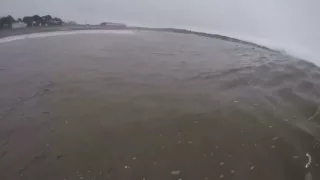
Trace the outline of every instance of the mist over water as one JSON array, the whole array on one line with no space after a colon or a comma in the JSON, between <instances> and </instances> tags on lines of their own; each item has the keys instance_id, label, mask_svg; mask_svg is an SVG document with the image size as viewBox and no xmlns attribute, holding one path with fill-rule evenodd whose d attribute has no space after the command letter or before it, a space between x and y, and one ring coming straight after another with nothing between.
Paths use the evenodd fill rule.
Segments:
<instances>
[{"instance_id":1,"label":"mist over water","mask_svg":"<svg viewBox=\"0 0 320 180\"><path fill-rule=\"evenodd\" d=\"M136 25L154 27L165 27L184 28L231 36L263 45L284 51L292 55L320 64L317 53L320 49L320 36L318 33L320 30L320 26L317 20L320 14L317 10L320 6L320 2L316 0L245 0L241 1L231 0L219 1L221 0L202 0L196 1L174 0L138 0L134 1L128 0L107 1L103 0L96 0L90 1L80 0L62 1L64 0L49 1L29 0L31 1L7 0L2 0L0 8L0 15L4 15L11 14L15 17L36 14L50 14L61 17L66 20L75 20L79 23L99 23L102 21L109 21L122 22L131 25Z\"/></svg>"}]
</instances>

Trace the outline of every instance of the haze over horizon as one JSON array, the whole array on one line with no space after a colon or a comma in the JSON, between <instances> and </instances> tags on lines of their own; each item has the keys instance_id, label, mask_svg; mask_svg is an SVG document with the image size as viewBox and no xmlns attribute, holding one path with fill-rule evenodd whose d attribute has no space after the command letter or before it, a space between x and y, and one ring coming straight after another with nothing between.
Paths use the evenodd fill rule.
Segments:
<instances>
[{"instance_id":1,"label":"haze over horizon","mask_svg":"<svg viewBox=\"0 0 320 180\"><path fill-rule=\"evenodd\" d=\"M139 0L135 1L123 0L112 1L108 0L91 0L93 1L75 0L66 1L60 0L51 1L31 0L27 1L17 0L3 0L0 4L0 16L11 15L16 18L35 14L44 15L48 14L60 17L65 20L73 20L79 23L89 23L94 24L104 21L121 22L130 25L135 25L153 27L163 27L182 28L213 33L217 33L234 37L264 45L269 47L287 51L288 53L313 62L320 65L317 53L320 49L320 25L317 20L320 14L317 7L320 7L320 2L316 0L247 0L240 1L232 0L221 1L215 0L186 1L180 0L165 0L161 1L157 0Z\"/></svg>"}]
</instances>

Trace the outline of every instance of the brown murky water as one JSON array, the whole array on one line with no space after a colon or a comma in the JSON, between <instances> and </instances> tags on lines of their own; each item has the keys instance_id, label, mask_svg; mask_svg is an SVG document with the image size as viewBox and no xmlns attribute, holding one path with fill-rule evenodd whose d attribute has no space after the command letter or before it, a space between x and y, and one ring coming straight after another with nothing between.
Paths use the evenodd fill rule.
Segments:
<instances>
[{"instance_id":1,"label":"brown murky water","mask_svg":"<svg viewBox=\"0 0 320 180\"><path fill-rule=\"evenodd\" d=\"M309 63L253 46L191 35L155 32L135 32L130 34L105 34L73 35L21 40L0 44L0 179L7 180L25 179L68 180L84 179L97 180L115 179L154 180L236 179L241 180L299 180L320 179L320 151L318 106L320 101L320 69Z\"/></svg>"}]
</instances>

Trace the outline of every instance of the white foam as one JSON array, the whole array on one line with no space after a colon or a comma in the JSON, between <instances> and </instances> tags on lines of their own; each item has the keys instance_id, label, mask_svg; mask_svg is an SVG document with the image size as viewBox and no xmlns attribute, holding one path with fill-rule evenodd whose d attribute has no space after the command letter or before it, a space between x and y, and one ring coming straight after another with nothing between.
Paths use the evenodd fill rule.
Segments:
<instances>
[{"instance_id":1,"label":"white foam","mask_svg":"<svg viewBox=\"0 0 320 180\"><path fill-rule=\"evenodd\" d=\"M277 50L285 54L286 54L312 62L319 66L320 66L320 61L318 57L318 52L320 49L320 47L306 46L304 46L300 44L293 41L293 42L278 41L270 38L264 38L241 33L236 33L224 31L215 30L213 29L201 28L185 26L180 26L175 28L192 30L195 31L221 35L234 38L245 41L253 43L270 48L271 49Z\"/></svg>"},{"instance_id":2,"label":"white foam","mask_svg":"<svg viewBox=\"0 0 320 180\"><path fill-rule=\"evenodd\" d=\"M310 165L312 161L311 155L308 153L306 153L307 158L308 156L308 161L305 166L305 168L308 168Z\"/></svg>"},{"instance_id":3,"label":"white foam","mask_svg":"<svg viewBox=\"0 0 320 180\"><path fill-rule=\"evenodd\" d=\"M39 38L55 36L69 35L80 34L125 34L129 35L134 33L133 31L127 30L76 30L72 31L63 31L49 32L45 32L28 34L13 36L6 37L4 38L0 38L0 43L5 43L14 41L18 40Z\"/></svg>"}]
</instances>

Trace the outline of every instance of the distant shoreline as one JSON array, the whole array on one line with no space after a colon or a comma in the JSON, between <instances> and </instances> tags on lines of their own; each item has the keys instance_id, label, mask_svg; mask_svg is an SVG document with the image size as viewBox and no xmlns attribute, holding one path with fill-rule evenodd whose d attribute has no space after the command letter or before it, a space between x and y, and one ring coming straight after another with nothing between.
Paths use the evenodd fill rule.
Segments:
<instances>
[{"instance_id":1,"label":"distant shoreline","mask_svg":"<svg viewBox=\"0 0 320 180\"><path fill-rule=\"evenodd\" d=\"M40 27L30 27L18 29L6 29L0 30L0 38L3 38L13 36L29 34L45 32L67 31L88 30L129 30L148 31L152 31L169 32L176 33L191 34L205 37L218 39L228 41L240 43L254 46L268 50L276 52L278 52L278 51L268 48L268 47L249 42L234 38L217 34L213 34L182 29L168 28L158 28L136 27L112 27L96 25L64 25L60 26Z\"/></svg>"},{"instance_id":2,"label":"distant shoreline","mask_svg":"<svg viewBox=\"0 0 320 180\"><path fill-rule=\"evenodd\" d=\"M64 26L60 26L40 27L31 27L16 29L6 29L0 30L0 38L3 38L13 36L29 34L47 32L65 31L82 30L123 30L128 28L126 28L106 27L98 25L62 25Z\"/></svg>"}]
</instances>

